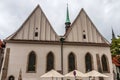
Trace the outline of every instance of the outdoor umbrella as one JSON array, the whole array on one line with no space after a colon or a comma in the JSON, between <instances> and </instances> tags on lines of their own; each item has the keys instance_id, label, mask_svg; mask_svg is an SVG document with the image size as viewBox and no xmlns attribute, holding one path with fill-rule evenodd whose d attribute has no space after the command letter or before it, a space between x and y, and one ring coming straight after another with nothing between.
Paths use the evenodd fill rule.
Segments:
<instances>
[{"instance_id":1,"label":"outdoor umbrella","mask_svg":"<svg viewBox=\"0 0 120 80\"><path fill-rule=\"evenodd\" d=\"M85 74L86 76L91 77L109 77L95 70L93 70Z\"/></svg>"},{"instance_id":2,"label":"outdoor umbrella","mask_svg":"<svg viewBox=\"0 0 120 80\"><path fill-rule=\"evenodd\" d=\"M75 71L72 71L68 73L65 75L63 75L67 78L71 78L80 79L83 77L87 77L85 74L77 70L73 70Z\"/></svg>"},{"instance_id":3,"label":"outdoor umbrella","mask_svg":"<svg viewBox=\"0 0 120 80\"><path fill-rule=\"evenodd\" d=\"M23 80L37 80L39 79L33 78L23 78Z\"/></svg>"},{"instance_id":4,"label":"outdoor umbrella","mask_svg":"<svg viewBox=\"0 0 120 80\"><path fill-rule=\"evenodd\" d=\"M22 71L20 69L18 80L22 80Z\"/></svg>"},{"instance_id":5,"label":"outdoor umbrella","mask_svg":"<svg viewBox=\"0 0 120 80\"><path fill-rule=\"evenodd\" d=\"M85 74L77 70L73 70L75 71L71 71L71 72L66 74L66 75L63 76L67 77L79 77L77 78L82 77L87 77Z\"/></svg>"},{"instance_id":6,"label":"outdoor umbrella","mask_svg":"<svg viewBox=\"0 0 120 80\"><path fill-rule=\"evenodd\" d=\"M52 77L65 77L63 75L54 70L52 70L42 75L41 78Z\"/></svg>"},{"instance_id":7,"label":"outdoor umbrella","mask_svg":"<svg viewBox=\"0 0 120 80\"><path fill-rule=\"evenodd\" d=\"M61 78L64 77L63 75L54 70L52 70L42 75L41 78L52 78L52 79L53 80L53 78Z\"/></svg>"}]
</instances>

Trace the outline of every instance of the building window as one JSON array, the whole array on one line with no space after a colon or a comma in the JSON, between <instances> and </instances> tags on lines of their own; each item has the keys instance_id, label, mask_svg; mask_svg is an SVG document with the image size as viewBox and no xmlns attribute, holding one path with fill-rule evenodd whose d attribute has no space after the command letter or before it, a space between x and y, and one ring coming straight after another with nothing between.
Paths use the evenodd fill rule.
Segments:
<instances>
[{"instance_id":1,"label":"building window","mask_svg":"<svg viewBox=\"0 0 120 80\"><path fill-rule=\"evenodd\" d=\"M75 70L75 55L72 53L70 53L68 57L68 70L69 72Z\"/></svg>"},{"instance_id":2,"label":"building window","mask_svg":"<svg viewBox=\"0 0 120 80\"><path fill-rule=\"evenodd\" d=\"M85 56L85 59L86 71L87 72L92 70L92 58L90 54L91 53L87 53Z\"/></svg>"},{"instance_id":3,"label":"building window","mask_svg":"<svg viewBox=\"0 0 120 80\"><path fill-rule=\"evenodd\" d=\"M38 30L37 26L36 29L37 30Z\"/></svg>"},{"instance_id":4,"label":"building window","mask_svg":"<svg viewBox=\"0 0 120 80\"><path fill-rule=\"evenodd\" d=\"M54 56L52 52L50 52L49 54L48 52L47 59L47 65L46 72L52 70L50 69L54 69Z\"/></svg>"},{"instance_id":5,"label":"building window","mask_svg":"<svg viewBox=\"0 0 120 80\"><path fill-rule=\"evenodd\" d=\"M35 32L35 37L38 37L38 32Z\"/></svg>"},{"instance_id":6,"label":"building window","mask_svg":"<svg viewBox=\"0 0 120 80\"><path fill-rule=\"evenodd\" d=\"M83 35L83 39L86 39L86 35L84 33Z\"/></svg>"},{"instance_id":7,"label":"building window","mask_svg":"<svg viewBox=\"0 0 120 80\"><path fill-rule=\"evenodd\" d=\"M28 59L28 66L27 71L30 72L35 72L36 68L36 55L34 51L33 51L29 54Z\"/></svg>"},{"instance_id":8,"label":"building window","mask_svg":"<svg viewBox=\"0 0 120 80\"><path fill-rule=\"evenodd\" d=\"M109 72L108 61L106 56L104 54L101 59L102 61L102 66L103 72Z\"/></svg>"},{"instance_id":9,"label":"building window","mask_svg":"<svg viewBox=\"0 0 120 80\"><path fill-rule=\"evenodd\" d=\"M14 76L9 76L8 80L15 80Z\"/></svg>"}]
</instances>

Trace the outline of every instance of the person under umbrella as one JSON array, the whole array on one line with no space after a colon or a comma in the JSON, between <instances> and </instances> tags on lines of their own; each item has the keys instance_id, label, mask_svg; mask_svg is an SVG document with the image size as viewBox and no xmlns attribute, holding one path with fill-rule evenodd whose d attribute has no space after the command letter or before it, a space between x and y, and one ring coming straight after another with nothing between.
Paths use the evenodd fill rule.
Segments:
<instances>
[{"instance_id":1,"label":"person under umbrella","mask_svg":"<svg viewBox=\"0 0 120 80\"><path fill-rule=\"evenodd\" d=\"M85 74L77 70L75 70L71 71L70 73L68 73L65 75L64 76L68 78L76 78L74 79L78 78L87 77Z\"/></svg>"}]
</instances>

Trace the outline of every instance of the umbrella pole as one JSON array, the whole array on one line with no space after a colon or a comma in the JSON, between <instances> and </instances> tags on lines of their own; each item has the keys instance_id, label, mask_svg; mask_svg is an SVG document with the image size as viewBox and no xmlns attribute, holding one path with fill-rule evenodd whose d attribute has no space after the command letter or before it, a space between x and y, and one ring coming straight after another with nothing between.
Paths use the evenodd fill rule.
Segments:
<instances>
[{"instance_id":1,"label":"umbrella pole","mask_svg":"<svg viewBox=\"0 0 120 80\"><path fill-rule=\"evenodd\" d=\"M53 80L53 76L52 79Z\"/></svg>"},{"instance_id":2,"label":"umbrella pole","mask_svg":"<svg viewBox=\"0 0 120 80\"><path fill-rule=\"evenodd\" d=\"M82 78L79 79L82 80Z\"/></svg>"},{"instance_id":3,"label":"umbrella pole","mask_svg":"<svg viewBox=\"0 0 120 80\"><path fill-rule=\"evenodd\" d=\"M76 76L75 75L75 80L76 80Z\"/></svg>"},{"instance_id":4,"label":"umbrella pole","mask_svg":"<svg viewBox=\"0 0 120 80\"><path fill-rule=\"evenodd\" d=\"M90 80L91 76L89 76L89 80Z\"/></svg>"}]
</instances>

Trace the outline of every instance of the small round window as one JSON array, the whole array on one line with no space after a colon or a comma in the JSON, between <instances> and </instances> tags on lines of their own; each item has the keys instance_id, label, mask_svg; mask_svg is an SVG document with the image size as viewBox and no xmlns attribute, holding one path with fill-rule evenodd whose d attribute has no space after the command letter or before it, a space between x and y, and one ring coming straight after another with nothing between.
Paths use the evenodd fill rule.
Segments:
<instances>
[{"instance_id":1,"label":"small round window","mask_svg":"<svg viewBox=\"0 0 120 80\"><path fill-rule=\"evenodd\" d=\"M9 76L9 79L7 80L15 80L14 76Z\"/></svg>"}]
</instances>

